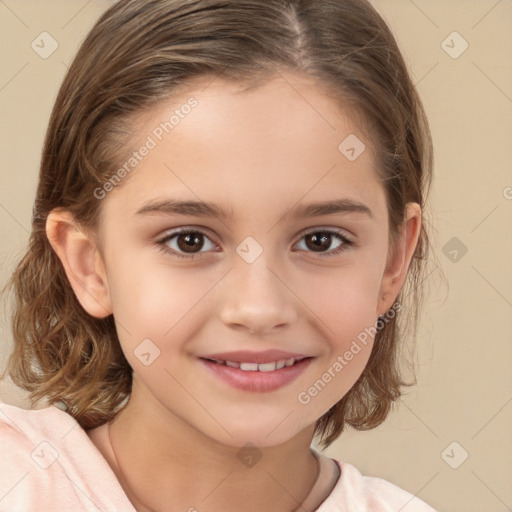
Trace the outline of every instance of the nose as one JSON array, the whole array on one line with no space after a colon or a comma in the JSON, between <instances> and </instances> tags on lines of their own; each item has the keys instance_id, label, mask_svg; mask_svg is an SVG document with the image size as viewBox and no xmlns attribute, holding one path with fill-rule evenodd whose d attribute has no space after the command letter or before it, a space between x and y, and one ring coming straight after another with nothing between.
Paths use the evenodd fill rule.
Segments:
<instances>
[{"instance_id":1,"label":"nose","mask_svg":"<svg viewBox=\"0 0 512 512\"><path fill-rule=\"evenodd\" d=\"M265 252L255 261L250 263L240 260L236 262L235 266L229 274L226 291L227 297L223 303L220 315L223 322L232 329L245 330L252 334L263 334L270 333L277 329L282 329L291 324L298 318L297 307L298 298L294 295L285 279L280 273L267 265L268 261L264 257Z\"/></svg>"}]
</instances>

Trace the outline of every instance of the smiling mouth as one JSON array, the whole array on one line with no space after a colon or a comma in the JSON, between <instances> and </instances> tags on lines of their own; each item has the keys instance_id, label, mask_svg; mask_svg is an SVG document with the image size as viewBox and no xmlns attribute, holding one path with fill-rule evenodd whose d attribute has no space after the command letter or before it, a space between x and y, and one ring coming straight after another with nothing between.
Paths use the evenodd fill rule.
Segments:
<instances>
[{"instance_id":1,"label":"smiling mouth","mask_svg":"<svg viewBox=\"0 0 512 512\"><path fill-rule=\"evenodd\" d=\"M252 361L243 361L244 357L240 357L241 361L232 361L221 359L203 357L199 359L212 375L230 386L242 391L250 393L256 393L271 392L290 384L296 379L308 368L314 357L306 357L302 355L297 355L297 357L291 357L287 359L282 359L260 363Z\"/></svg>"},{"instance_id":2,"label":"smiling mouth","mask_svg":"<svg viewBox=\"0 0 512 512\"><path fill-rule=\"evenodd\" d=\"M307 359L311 359L311 357L302 357L300 358L295 358L283 359L266 363L238 362L204 358L200 358L208 361L213 362L223 366L227 366L249 372L270 372L284 368L293 366L299 362Z\"/></svg>"}]
</instances>

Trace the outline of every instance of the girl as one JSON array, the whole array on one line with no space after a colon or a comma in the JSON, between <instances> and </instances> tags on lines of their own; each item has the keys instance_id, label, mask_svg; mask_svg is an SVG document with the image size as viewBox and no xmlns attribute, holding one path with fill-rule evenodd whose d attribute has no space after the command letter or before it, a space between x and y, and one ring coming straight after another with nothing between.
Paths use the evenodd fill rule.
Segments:
<instances>
[{"instance_id":1,"label":"girl","mask_svg":"<svg viewBox=\"0 0 512 512\"><path fill-rule=\"evenodd\" d=\"M101 17L83 43L59 91L45 140L29 248L10 281L15 293L14 349L8 370L14 382L30 392L34 403L44 398L50 406L30 411L0 404L1 456L0 510L205 511L425 512L434 510L418 498L383 479L363 476L353 465L327 457L310 446L315 435L325 449L348 426L368 430L382 423L405 383L397 365L401 334L398 328L408 278L413 296L406 315L415 323L421 291L419 281L429 245L423 212L431 178L432 152L428 123L396 42L380 15L364 0L120 0Z\"/></svg>"}]
</instances>

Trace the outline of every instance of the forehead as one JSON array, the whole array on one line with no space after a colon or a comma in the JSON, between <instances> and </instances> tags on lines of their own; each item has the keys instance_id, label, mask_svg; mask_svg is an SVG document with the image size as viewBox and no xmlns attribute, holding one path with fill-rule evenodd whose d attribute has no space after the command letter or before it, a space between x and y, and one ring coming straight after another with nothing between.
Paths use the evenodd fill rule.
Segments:
<instances>
[{"instance_id":1,"label":"forehead","mask_svg":"<svg viewBox=\"0 0 512 512\"><path fill-rule=\"evenodd\" d=\"M320 84L319 80L295 73L283 72L270 78L241 83L230 81L213 76L205 75L181 85L169 98L146 110L133 121L129 122L133 145L144 142L144 138L151 134L158 146L173 143L176 148L185 146L189 142L204 146L208 140L215 141L217 147L224 135L241 135L235 139L224 139L225 145L232 152L244 141L244 150L256 145L260 151L295 143L300 152L300 141L308 141L305 151L315 145L322 149L337 149L347 135L356 134L366 142L366 149L373 153L366 127L362 125L363 116L338 97L334 98L333 88Z\"/></svg>"},{"instance_id":2,"label":"forehead","mask_svg":"<svg viewBox=\"0 0 512 512\"><path fill-rule=\"evenodd\" d=\"M239 84L211 77L203 78L147 111L132 123L133 140L129 151L136 151L151 141L151 150L132 167L120 185L107 197L108 201L124 194L126 211L163 192L176 192L191 200L203 199L207 200L230 199L233 203L243 195L246 203L251 197L260 208L276 193L280 202L295 202L307 194L311 200L322 199L327 191L338 198L342 192L362 201L378 186L373 147L351 113L331 97L313 79L291 74L282 74L247 91Z\"/></svg>"}]
</instances>

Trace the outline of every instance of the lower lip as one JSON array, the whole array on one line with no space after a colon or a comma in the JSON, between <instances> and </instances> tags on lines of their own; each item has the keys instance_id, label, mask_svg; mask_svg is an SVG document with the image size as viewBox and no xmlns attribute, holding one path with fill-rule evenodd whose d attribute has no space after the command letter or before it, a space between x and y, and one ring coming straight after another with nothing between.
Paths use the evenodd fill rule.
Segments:
<instances>
[{"instance_id":1,"label":"lower lip","mask_svg":"<svg viewBox=\"0 0 512 512\"><path fill-rule=\"evenodd\" d=\"M268 392L276 390L284 386L292 381L300 375L308 366L312 358L303 359L291 366L266 372L256 371L247 371L213 362L209 360L200 358L201 363L217 376L225 382L238 389L251 392Z\"/></svg>"}]
</instances>

